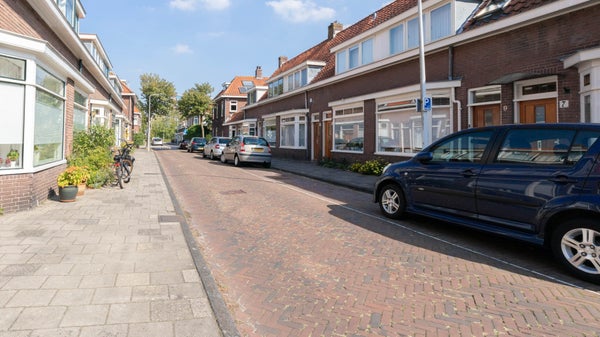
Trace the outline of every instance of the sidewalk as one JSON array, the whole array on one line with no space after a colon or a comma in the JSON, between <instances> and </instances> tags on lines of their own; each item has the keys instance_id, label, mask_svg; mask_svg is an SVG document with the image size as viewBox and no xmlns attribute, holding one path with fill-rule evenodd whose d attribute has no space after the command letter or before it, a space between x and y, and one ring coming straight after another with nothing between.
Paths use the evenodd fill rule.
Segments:
<instances>
[{"instance_id":1,"label":"sidewalk","mask_svg":"<svg viewBox=\"0 0 600 337\"><path fill-rule=\"evenodd\" d=\"M289 160L276 158L272 158L272 168L281 170L327 182L368 193L372 193L375 183L378 178L377 176L365 175L359 173L337 169L327 168L320 166L316 162Z\"/></svg>"},{"instance_id":2,"label":"sidewalk","mask_svg":"<svg viewBox=\"0 0 600 337\"><path fill-rule=\"evenodd\" d=\"M115 337L202 337L235 336L237 332L231 321L207 269L187 229L184 218L177 211L154 154L141 149L135 152L136 161L132 181L121 190L117 186L87 191L72 204L49 200L33 210L0 216L0 336L20 337L24 336ZM191 248L186 242L186 234L191 238Z\"/></svg>"},{"instance_id":3,"label":"sidewalk","mask_svg":"<svg viewBox=\"0 0 600 337\"><path fill-rule=\"evenodd\" d=\"M190 232L182 212L164 179L154 153L139 148L134 155L136 159L132 181L121 190L117 186L87 191L73 203L63 203L50 199L32 210L0 216L0 337L54 337L58 336L77 337L226 337L239 335L227 308ZM314 163L273 158L272 168L305 176L370 193L377 177L322 167Z\"/></svg>"}]
</instances>

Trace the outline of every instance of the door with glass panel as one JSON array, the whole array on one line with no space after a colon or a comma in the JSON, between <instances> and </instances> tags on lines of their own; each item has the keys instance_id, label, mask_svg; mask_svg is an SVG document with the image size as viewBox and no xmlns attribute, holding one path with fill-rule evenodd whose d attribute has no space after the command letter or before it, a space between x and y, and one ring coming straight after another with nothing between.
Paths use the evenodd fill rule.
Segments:
<instances>
[{"instance_id":1,"label":"door with glass panel","mask_svg":"<svg viewBox=\"0 0 600 337\"><path fill-rule=\"evenodd\" d=\"M520 124L543 123L557 123L557 114L556 99L552 98L550 99L535 100L529 101L524 101L520 102Z\"/></svg>"},{"instance_id":2,"label":"door with glass panel","mask_svg":"<svg viewBox=\"0 0 600 337\"><path fill-rule=\"evenodd\" d=\"M482 127L486 126L499 125L501 124L500 111L500 105L486 105L484 106L475 106L473 110L473 127Z\"/></svg>"}]
</instances>

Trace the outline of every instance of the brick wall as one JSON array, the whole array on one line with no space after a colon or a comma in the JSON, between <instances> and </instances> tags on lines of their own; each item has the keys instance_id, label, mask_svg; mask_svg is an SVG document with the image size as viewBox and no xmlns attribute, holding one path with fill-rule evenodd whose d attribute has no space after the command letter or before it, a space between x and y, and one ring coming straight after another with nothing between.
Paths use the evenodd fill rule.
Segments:
<instances>
[{"instance_id":1,"label":"brick wall","mask_svg":"<svg viewBox=\"0 0 600 337\"><path fill-rule=\"evenodd\" d=\"M11 213L30 209L37 206L51 197L57 195L58 189L56 182L56 178L66 165L62 165L31 174L5 175L0 176L0 208L2 208L4 213Z\"/></svg>"}]
</instances>

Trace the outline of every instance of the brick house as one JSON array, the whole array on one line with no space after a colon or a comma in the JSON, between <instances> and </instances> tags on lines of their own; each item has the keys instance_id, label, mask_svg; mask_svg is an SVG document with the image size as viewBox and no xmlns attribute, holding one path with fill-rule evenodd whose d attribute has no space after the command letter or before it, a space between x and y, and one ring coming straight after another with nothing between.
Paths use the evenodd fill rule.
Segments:
<instances>
[{"instance_id":1,"label":"brick house","mask_svg":"<svg viewBox=\"0 0 600 337\"><path fill-rule=\"evenodd\" d=\"M129 114L121 96L120 80L112 73L108 58L102 48L91 49L101 44L95 37L91 43L84 43L79 35L79 20L85 18L85 10L79 0L60 1L56 0L0 0L0 94L2 121L0 125L0 157L4 158L0 169L0 207L5 213L29 209L57 193L56 177L66 167L66 159L72 150L73 135L75 131L84 130L92 123L102 123L110 127L115 127L115 138L120 137L128 126ZM5 155L11 150L19 151L19 158L7 164Z\"/></svg>"},{"instance_id":2,"label":"brick house","mask_svg":"<svg viewBox=\"0 0 600 337\"><path fill-rule=\"evenodd\" d=\"M232 81L224 83L222 89L213 99L212 124L212 136L226 136L230 137L240 133L252 134L255 129L256 120L246 119L244 115L244 108L248 102L256 102L266 91L266 80L263 76L261 67L257 65L254 76L236 76Z\"/></svg>"},{"instance_id":3,"label":"brick house","mask_svg":"<svg viewBox=\"0 0 600 337\"><path fill-rule=\"evenodd\" d=\"M246 118L256 120L256 133L270 138L275 156L311 160L326 158L351 161L379 158L389 161L405 160L426 145L423 124L429 132L433 141L455 131L476 126L513 123L600 122L600 26L597 22L600 12L600 4L596 1L541 0L537 1L513 0L464 1L460 0L431 0L423 2L426 78L426 96L431 97L432 109L429 115L417 111L417 99L421 98L417 0L393 2L345 29L340 29L337 23L330 25L328 39L283 63L267 81L268 91L261 100L246 106L244 110Z\"/></svg>"}]
</instances>

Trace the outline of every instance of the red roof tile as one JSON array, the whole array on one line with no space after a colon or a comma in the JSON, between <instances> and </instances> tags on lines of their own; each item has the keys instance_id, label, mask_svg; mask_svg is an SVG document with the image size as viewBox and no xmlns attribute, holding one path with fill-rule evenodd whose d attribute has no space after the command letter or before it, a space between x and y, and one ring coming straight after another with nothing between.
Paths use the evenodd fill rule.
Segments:
<instances>
[{"instance_id":1,"label":"red roof tile","mask_svg":"<svg viewBox=\"0 0 600 337\"><path fill-rule=\"evenodd\" d=\"M504 0L484 0L479 6L472 17L464 24L462 31L466 31L515 15L516 15L559 0L510 0L504 7L494 11L490 11L488 14L484 14L490 5L498 4L502 4Z\"/></svg>"},{"instance_id":2,"label":"red roof tile","mask_svg":"<svg viewBox=\"0 0 600 337\"><path fill-rule=\"evenodd\" d=\"M246 96L246 92L242 89L244 88L243 81L250 81L256 86L265 86L268 78L259 78L252 76L236 76L227 87L217 94L215 98L222 96Z\"/></svg>"}]
</instances>

